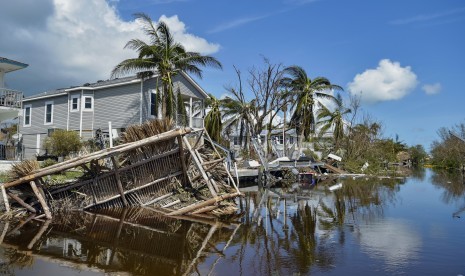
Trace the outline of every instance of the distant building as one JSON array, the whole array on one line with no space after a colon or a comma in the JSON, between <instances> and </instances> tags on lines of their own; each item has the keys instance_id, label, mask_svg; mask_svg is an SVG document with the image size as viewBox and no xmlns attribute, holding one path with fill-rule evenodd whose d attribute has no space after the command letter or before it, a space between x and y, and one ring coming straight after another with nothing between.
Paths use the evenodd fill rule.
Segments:
<instances>
[{"instance_id":1,"label":"distant building","mask_svg":"<svg viewBox=\"0 0 465 276\"><path fill-rule=\"evenodd\" d=\"M156 89L157 83L161 83L156 76L144 79L134 76L90 83L80 86L46 92L24 98L22 112L20 119L20 131L22 135L24 148L24 158L28 159L45 153L43 146L44 139L56 129L73 130L79 133L81 139L86 140L93 138L96 130L100 129L105 133L113 133L117 135L129 125L141 123L152 118L161 118L161 104L158 105L159 109L155 111ZM188 116L187 120L177 120L187 122L187 126L198 128L203 128L204 102L208 95L192 78L182 71L173 80L175 94L179 90L186 106ZM109 122L113 128L109 131ZM182 119L180 114L177 118Z\"/></svg>"}]
</instances>

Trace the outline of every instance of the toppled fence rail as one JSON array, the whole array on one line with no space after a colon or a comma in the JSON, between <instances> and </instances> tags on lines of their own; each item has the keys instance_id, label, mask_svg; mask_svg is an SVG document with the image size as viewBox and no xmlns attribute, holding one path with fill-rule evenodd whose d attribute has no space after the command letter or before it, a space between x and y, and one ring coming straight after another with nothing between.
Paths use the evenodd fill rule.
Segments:
<instances>
[{"instance_id":1,"label":"toppled fence rail","mask_svg":"<svg viewBox=\"0 0 465 276\"><path fill-rule=\"evenodd\" d=\"M50 219L54 211L68 208L81 210L133 206L150 206L166 215L193 215L210 214L218 215L235 213L235 204L231 199L241 195L233 178L227 170L222 158L204 130L194 131L188 128L182 128L156 134L149 137L92 153L34 171L17 179L3 184L1 188L12 201L4 200L7 210L11 203L16 203L31 212L44 215ZM68 170L79 170L83 172L82 176L72 182L61 185L48 185L47 180L51 175ZM202 139L209 140L213 150L207 151ZM142 132L152 133L142 128ZM147 125L138 127L151 128Z\"/></svg>"}]
</instances>

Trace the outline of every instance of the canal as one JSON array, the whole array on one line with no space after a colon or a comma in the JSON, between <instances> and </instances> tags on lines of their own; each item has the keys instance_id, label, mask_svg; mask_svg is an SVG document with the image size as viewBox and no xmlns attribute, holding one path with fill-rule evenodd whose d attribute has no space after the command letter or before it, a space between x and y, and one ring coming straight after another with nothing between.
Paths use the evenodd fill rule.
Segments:
<instances>
[{"instance_id":1,"label":"canal","mask_svg":"<svg viewBox=\"0 0 465 276\"><path fill-rule=\"evenodd\" d=\"M465 183L462 175L454 173L434 172L429 169L416 171L409 178L346 178L316 184L295 184L287 188L261 189L250 187L244 189L245 197L239 200L240 214L218 222L200 218L184 221L161 216L146 208L115 209L91 213L84 212L56 215L51 222L24 218L18 221L0 221L0 275L262 275L465 275ZM328 188L340 183L342 187L332 191Z\"/></svg>"}]
</instances>

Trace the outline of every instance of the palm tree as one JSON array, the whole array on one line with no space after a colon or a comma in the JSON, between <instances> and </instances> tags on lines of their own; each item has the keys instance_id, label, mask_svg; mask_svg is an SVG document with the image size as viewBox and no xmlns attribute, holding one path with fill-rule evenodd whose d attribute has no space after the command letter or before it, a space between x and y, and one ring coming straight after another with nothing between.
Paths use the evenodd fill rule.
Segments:
<instances>
[{"instance_id":1,"label":"palm tree","mask_svg":"<svg viewBox=\"0 0 465 276\"><path fill-rule=\"evenodd\" d=\"M206 100L207 107L208 105L211 109L207 114L205 117L204 121L205 125L205 128L210 137L217 142L220 142L221 138L222 126L221 103L219 99L210 94L210 98Z\"/></svg>"},{"instance_id":2,"label":"palm tree","mask_svg":"<svg viewBox=\"0 0 465 276\"><path fill-rule=\"evenodd\" d=\"M317 98L328 99L333 99L335 98L331 95L324 92L328 90L344 90L340 86L332 84L327 78L322 77L318 77L311 79L303 68L299 66L291 66L284 69L284 72L287 76L282 79L282 85L286 87L290 88L290 95L295 98L294 103L292 107L294 110L291 121L300 132L299 147L302 144L303 138L308 139L310 135L314 133L315 129L315 119L314 112Z\"/></svg>"},{"instance_id":3,"label":"palm tree","mask_svg":"<svg viewBox=\"0 0 465 276\"><path fill-rule=\"evenodd\" d=\"M225 132L229 132L233 127L239 128L239 145L243 146L242 145L244 135L245 133L247 138L244 148L247 148L250 136L252 124L252 115L255 108L255 100L247 102L244 97L235 97L238 99L234 99L227 96L223 99L221 101L223 109L223 118L225 121L223 129Z\"/></svg>"},{"instance_id":4,"label":"palm tree","mask_svg":"<svg viewBox=\"0 0 465 276\"><path fill-rule=\"evenodd\" d=\"M157 73L162 81L162 110L165 117L172 118L175 111L175 99L173 91L173 78L182 70L202 78L202 71L198 66L210 66L222 69L221 63L213 57L209 56L204 56L196 52L189 52L179 43L174 40L166 23L160 22L155 26L149 16L142 13L134 15L142 21L144 33L150 38L150 45L139 39L131 39L124 47L134 50L138 52L138 57L124 60L117 65L112 71L111 76L114 77L131 73L136 72L140 78L145 78Z\"/></svg>"},{"instance_id":5,"label":"palm tree","mask_svg":"<svg viewBox=\"0 0 465 276\"><path fill-rule=\"evenodd\" d=\"M317 113L317 117L318 121L317 125L322 125L320 132L320 136L327 132L330 128L333 128L334 150L337 151L339 147L340 142L344 135L344 115L351 113L351 109L344 107L342 97L339 93L334 99L334 103L336 104L334 111L329 110L325 105L319 103L320 108Z\"/></svg>"}]
</instances>

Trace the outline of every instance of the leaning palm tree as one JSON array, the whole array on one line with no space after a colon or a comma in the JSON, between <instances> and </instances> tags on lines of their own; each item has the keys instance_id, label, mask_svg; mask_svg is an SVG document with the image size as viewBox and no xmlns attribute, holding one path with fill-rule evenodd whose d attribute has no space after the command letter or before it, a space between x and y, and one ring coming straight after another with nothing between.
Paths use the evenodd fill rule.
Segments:
<instances>
[{"instance_id":1,"label":"leaning palm tree","mask_svg":"<svg viewBox=\"0 0 465 276\"><path fill-rule=\"evenodd\" d=\"M205 128L210 137L217 142L221 142L222 122L222 117L220 107L221 109L221 103L219 99L210 94L210 98L208 99L207 100L206 104L211 108L210 110L205 117L204 122Z\"/></svg>"},{"instance_id":2,"label":"leaning palm tree","mask_svg":"<svg viewBox=\"0 0 465 276\"><path fill-rule=\"evenodd\" d=\"M230 130L234 128L239 129L239 145L243 146L242 145L244 134L247 138L245 143L244 148L247 148L250 137L251 131L251 127L253 126L252 117L253 112L255 109L256 102L257 101L253 100L249 102L240 97L236 99L227 96L221 100L222 105L223 109L223 117L224 121L223 132L230 132Z\"/></svg>"},{"instance_id":3,"label":"leaning palm tree","mask_svg":"<svg viewBox=\"0 0 465 276\"><path fill-rule=\"evenodd\" d=\"M337 104L333 112L327 107L323 104L319 103L320 108L317 113L317 117L318 121L317 125L321 125L320 136L323 136L328 130L332 128L333 132L334 146L334 150L337 151L339 147L341 141L344 135L344 115L351 113L351 109L345 107L343 104L342 96L338 93L334 99L334 103Z\"/></svg>"},{"instance_id":4,"label":"leaning palm tree","mask_svg":"<svg viewBox=\"0 0 465 276\"><path fill-rule=\"evenodd\" d=\"M301 147L303 139L308 139L315 131L315 116L314 114L317 98L328 99L334 99L334 96L324 92L331 90L344 90L340 86L332 84L327 78L322 77L318 77L311 79L303 68L299 66L291 66L284 69L285 76L282 80L282 85L290 89L290 96L294 98L292 108L294 111L291 120L291 124L293 124L300 133L299 143L299 147Z\"/></svg>"},{"instance_id":5,"label":"leaning palm tree","mask_svg":"<svg viewBox=\"0 0 465 276\"><path fill-rule=\"evenodd\" d=\"M162 82L162 91L161 95L162 103L162 111L164 115L169 118L173 117L175 110L175 99L173 91L173 78L182 70L202 78L202 71L198 66L210 66L222 69L221 63L213 57L201 55L200 53L186 51L183 45L175 41L167 25L163 22L158 22L155 26L149 16L142 13L134 15L141 20L145 34L149 37L151 43L147 43L139 39L131 39L124 47L137 51L139 55L135 58L127 59L118 64L112 71L111 76L114 77L131 73L137 73L139 77L144 78L158 74ZM158 89L158 83L156 88Z\"/></svg>"}]
</instances>

